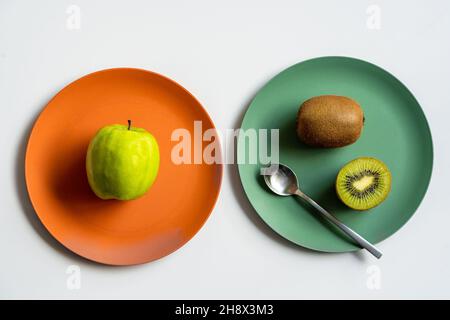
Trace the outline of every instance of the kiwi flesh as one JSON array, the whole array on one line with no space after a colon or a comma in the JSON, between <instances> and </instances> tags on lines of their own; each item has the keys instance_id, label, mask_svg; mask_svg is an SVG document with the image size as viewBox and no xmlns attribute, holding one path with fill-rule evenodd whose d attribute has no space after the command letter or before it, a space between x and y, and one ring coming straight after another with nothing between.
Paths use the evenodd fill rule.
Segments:
<instances>
[{"instance_id":1,"label":"kiwi flesh","mask_svg":"<svg viewBox=\"0 0 450 320\"><path fill-rule=\"evenodd\" d=\"M381 161L377 159L368 157L362 157L353 160L346 164L339 172L336 179L336 191L338 196L343 203L349 207L356 210L368 210L378 205L384 201L390 192L392 177L388 167Z\"/></svg>"}]
</instances>

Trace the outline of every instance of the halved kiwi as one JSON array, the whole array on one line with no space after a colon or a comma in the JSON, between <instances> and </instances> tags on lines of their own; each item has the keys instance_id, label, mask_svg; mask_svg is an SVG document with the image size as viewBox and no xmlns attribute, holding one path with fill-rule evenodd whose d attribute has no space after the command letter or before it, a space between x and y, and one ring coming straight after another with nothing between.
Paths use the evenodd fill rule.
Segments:
<instances>
[{"instance_id":1,"label":"halved kiwi","mask_svg":"<svg viewBox=\"0 0 450 320\"><path fill-rule=\"evenodd\" d=\"M377 159L368 157L362 157L353 160L346 164L338 173L336 181L336 188L337 194L343 203L356 210L366 210L375 207L385 200L391 189L391 174L387 166L381 161Z\"/></svg>"}]
</instances>

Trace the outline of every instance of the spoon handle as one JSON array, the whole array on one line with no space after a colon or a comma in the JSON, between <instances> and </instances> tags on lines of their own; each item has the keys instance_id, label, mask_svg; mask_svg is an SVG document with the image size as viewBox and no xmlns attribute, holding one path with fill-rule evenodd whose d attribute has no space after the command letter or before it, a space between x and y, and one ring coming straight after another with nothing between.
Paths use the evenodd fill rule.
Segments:
<instances>
[{"instance_id":1,"label":"spoon handle","mask_svg":"<svg viewBox=\"0 0 450 320\"><path fill-rule=\"evenodd\" d=\"M325 217L329 221L335 225L339 228L346 234L361 246L367 250L378 259L382 256L382 252L381 252L373 245L350 228L340 221L333 215L327 211L312 199L301 191L297 190L295 194L307 202Z\"/></svg>"}]
</instances>

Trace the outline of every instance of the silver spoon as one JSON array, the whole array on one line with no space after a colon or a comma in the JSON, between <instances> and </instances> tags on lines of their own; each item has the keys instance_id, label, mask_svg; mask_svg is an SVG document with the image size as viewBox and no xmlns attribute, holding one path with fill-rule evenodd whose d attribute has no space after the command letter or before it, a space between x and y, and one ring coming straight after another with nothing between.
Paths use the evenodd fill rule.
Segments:
<instances>
[{"instance_id":1,"label":"silver spoon","mask_svg":"<svg viewBox=\"0 0 450 320\"><path fill-rule=\"evenodd\" d=\"M278 164L278 168L274 171L270 172L270 168L268 173L264 175L264 179L268 187L275 193L281 196L286 196L297 195L308 203L318 211L325 218L330 222L335 225L363 248L367 250L378 259L382 256L382 253L373 245L340 221L330 213L328 212L308 196L299 189L297 177L293 171L288 167L286 165Z\"/></svg>"}]
</instances>

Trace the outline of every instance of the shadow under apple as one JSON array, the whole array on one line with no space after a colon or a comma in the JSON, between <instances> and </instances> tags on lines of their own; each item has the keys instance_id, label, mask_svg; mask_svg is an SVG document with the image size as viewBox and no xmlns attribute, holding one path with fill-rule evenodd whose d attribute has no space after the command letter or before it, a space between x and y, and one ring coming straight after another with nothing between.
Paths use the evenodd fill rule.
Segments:
<instances>
[{"instance_id":1,"label":"shadow under apple","mask_svg":"<svg viewBox=\"0 0 450 320\"><path fill-rule=\"evenodd\" d=\"M113 200L104 200L97 197L90 187L87 177L85 164L86 158L86 154L89 141L85 141L82 143L78 144L72 148L69 154L74 156L55 165L55 169L57 167L56 173L53 178L54 193L64 206L70 207L69 213L79 215L89 214L90 215L94 214L98 215L108 211L118 206L124 205L125 202Z\"/></svg>"}]
</instances>

